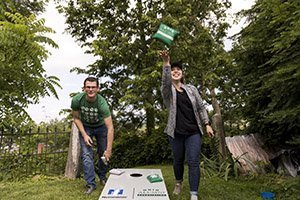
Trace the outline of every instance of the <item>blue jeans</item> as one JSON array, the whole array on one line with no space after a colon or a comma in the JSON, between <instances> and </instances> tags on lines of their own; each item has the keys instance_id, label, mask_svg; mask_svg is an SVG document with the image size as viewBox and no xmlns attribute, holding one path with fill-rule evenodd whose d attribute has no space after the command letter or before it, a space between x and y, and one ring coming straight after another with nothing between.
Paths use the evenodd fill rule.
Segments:
<instances>
[{"instance_id":1,"label":"blue jeans","mask_svg":"<svg viewBox=\"0 0 300 200\"><path fill-rule=\"evenodd\" d=\"M183 180L184 168L184 164L185 156L187 157L188 169L188 178L190 188L190 192L193 194L197 194L198 192L199 185L200 181L200 169L199 164L200 164L201 142L201 135L199 132L198 134L186 135L175 134L175 138L173 138L169 136L169 141L171 145L172 149L173 157L174 161L173 165L174 173L176 180L176 182L182 182Z\"/></svg>"},{"instance_id":2,"label":"blue jeans","mask_svg":"<svg viewBox=\"0 0 300 200\"><path fill-rule=\"evenodd\" d=\"M84 128L87 134L93 139L94 137L96 138L97 152L99 158L97 163L98 167L98 175L101 180L103 180L106 178L106 174L108 169L108 166L103 163L101 159L101 157L106 149L107 147L107 129L105 125L101 125L100 127L96 127L96 128L84 126ZM93 155L93 150L91 146L87 146L85 143L83 138L81 134L80 135L80 142L82 155L82 161L84 174L84 178L87 182L87 186L91 186L96 187L95 177L95 171ZM93 145L95 144L94 142Z\"/></svg>"}]
</instances>

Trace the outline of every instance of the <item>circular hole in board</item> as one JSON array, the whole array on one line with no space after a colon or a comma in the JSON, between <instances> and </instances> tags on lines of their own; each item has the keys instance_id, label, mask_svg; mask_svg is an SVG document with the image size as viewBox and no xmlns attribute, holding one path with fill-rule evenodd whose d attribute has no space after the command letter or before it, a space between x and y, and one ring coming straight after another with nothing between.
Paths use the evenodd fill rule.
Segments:
<instances>
[{"instance_id":1,"label":"circular hole in board","mask_svg":"<svg viewBox=\"0 0 300 200\"><path fill-rule=\"evenodd\" d=\"M138 173L133 173L129 175L132 177L139 177L144 176L142 174Z\"/></svg>"}]
</instances>

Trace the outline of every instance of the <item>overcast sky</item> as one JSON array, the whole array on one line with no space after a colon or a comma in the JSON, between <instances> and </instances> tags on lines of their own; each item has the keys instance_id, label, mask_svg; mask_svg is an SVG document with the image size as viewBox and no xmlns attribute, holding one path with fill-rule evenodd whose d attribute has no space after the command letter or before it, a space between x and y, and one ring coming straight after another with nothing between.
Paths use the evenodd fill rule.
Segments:
<instances>
[{"instance_id":1,"label":"overcast sky","mask_svg":"<svg viewBox=\"0 0 300 200\"><path fill-rule=\"evenodd\" d=\"M36 123L40 123L42 121L48 121L55 118L60 119L64 116L59 116L59 112L63 109L70 108L71 99L69 96L70 93L80 91L83 84L83 82L87 75L78 75L69 71L74 67L84 67L94 62L95 58L92 56L84 53L84 49L81 48L70 35L65 32L66 25L63 15L57 12L53 3L49 3L44 14L40 18L45 18L45 25L54 29L56 33L47 35L59 45L59 49L48 49L52 52L48 59L44 64L44 67L48 76L52 75L60 78L60 84L63 89L57 89L59 100L53 97L49 97L43 98L39 104L29 106L27 110L29 114ZM255 0L232 0L232 8L230 9L230 13L234 13L242 9L249 9ZM238 32L242 24L242 21L240 24L232 26L228 33L228 37ZM231 42L228 39L225 43L225 48L229 50Z\"/></svg>"}]
</instances>

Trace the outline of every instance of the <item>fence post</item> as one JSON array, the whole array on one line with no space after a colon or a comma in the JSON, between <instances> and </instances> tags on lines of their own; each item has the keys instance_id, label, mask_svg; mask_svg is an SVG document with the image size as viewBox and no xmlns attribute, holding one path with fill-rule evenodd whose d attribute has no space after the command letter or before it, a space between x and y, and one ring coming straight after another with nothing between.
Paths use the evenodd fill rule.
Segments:
<instances>
[{"instance_id":1,"label":"fence post","mask_svg":"<svg viewBox=\"0 0 300 200\"><path fill-rule=\"evenodd\" d=\"M69 145L68 156L65 171L65 177L72 179L74 179L78 176L79 170L80 152L79 132L79 131L74 123L72 123L72 129L70 137L70 141Z\"/></svg>"}]
</instances>

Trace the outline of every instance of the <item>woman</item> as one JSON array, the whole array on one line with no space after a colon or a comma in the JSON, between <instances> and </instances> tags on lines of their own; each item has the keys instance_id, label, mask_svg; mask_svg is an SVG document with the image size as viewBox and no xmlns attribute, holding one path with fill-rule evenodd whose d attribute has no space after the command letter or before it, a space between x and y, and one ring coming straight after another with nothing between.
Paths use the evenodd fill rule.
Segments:
<instances>
[{"instance_id":1,"label":"woman","mask_svg":"<svg viewBox=\"0 0 300 200\"><path fill-rule=\"evenodd\" d=\"M205 106L199 93L195 86L187 84L184 84L182 67L181 63L174 63L170 64L170 57L168 51L161 51L160 55L163 61L163 70L161 91L165 106L167 107L168 113L168 122L164 133L167 133L172 150L174 161L173 167L176 180L173 194L180 194L183 184L184 165L185 155L187 156L189 184L190 188L191 200L198 200L198 191L200 179L200 166L199 168L202 135L203 133L202 126L206 126L206 131L210 137L214 136L209 120Z\"/></svg>"}]
</instances>

